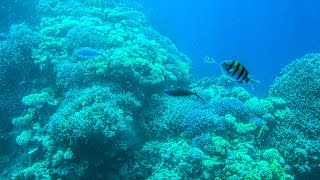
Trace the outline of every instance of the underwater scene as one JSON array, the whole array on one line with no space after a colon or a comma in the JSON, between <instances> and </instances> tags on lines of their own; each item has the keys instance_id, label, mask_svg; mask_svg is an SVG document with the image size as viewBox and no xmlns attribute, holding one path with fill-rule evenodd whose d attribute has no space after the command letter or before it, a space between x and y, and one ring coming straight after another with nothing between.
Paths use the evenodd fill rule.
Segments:
<instances>
[{"instance_id":1,"label":"underwater scene","mask_svg":"<svg viewBox=\"0 0 320 180\"><path fill-rule=\"evenodd\" d=\"M0 179L34 180L96 180L190 180L242 180L273 180L320 179L320 13L320 1L265 1L209 0L197 1L95 0L1 0L0 7Z\"/></svg>"}]
</instances>

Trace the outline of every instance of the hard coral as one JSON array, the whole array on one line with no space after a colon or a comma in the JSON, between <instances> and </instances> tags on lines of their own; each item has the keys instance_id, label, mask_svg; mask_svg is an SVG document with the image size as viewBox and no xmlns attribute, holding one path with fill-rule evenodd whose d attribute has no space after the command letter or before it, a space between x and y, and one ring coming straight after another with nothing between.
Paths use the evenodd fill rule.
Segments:
<instances>
[{"instance_id":1,"label":"hard coral","mask_svg":"<svg viewBox=\"0 0 320 180\"><path fill-rule=\"evenodd\" d=\"M66 100L62 104L59 109L52 117L48 126L50 132L54 134L55 137L59 137L62 139L79 138L88 139L95 136L113 138L126 132L131 121L135 110L140 106L139 102L130 93L118 94L114 94L108 87L94 86L94 87L81 90L69 91L66 96Z\"/></svg>"},{"instance_id":2,"label":"hard coral","mask_svg":"<svg viewBox=\"0 0 320 180\"><path fill-rule=\"evenodd\" d=\"M0 111L1 117L4 123L0 128L0 131L7 129L9 129L10 120L15 116L19 116L22 110L21 97L27 92L31 90L30 85L25 83L28 82L34 81L34 76L38 75L34 71L36 68L33 61L32 53L42 40L41 36L29 26L25 23L11 25L8 33L3 36L0 41L0 107Z\"/></svg>"},{"instance_id":3,"label":"hard coral","mask_svg":"<svg viewBox=\"0 0 320 180\"><path fill-rule=\"evenodd\" d=\"M320 133L320 98L319 94L320 90L320 86L319 82L320 76L320 54L310 54L294 61L282 70L278 78L276 79L269 92L270 96L275 97L280 97L286 101L281 100L273 101L274 103L268 103L269 105L273 104L278 107L273 108L271 105L269 109L274 109L273 114L277 123L276 127L272 131L272 136L269 136L270 141L273 146L277 147L280 152L286 154L287 160L297 172L303 173L307 173L318 169L319 159L314 157L314 154L320 153L320 148L313 145L319 145L320 143L319 137ZM287 108L283 108L287 105Z\"/></svg>"},{"instance_id":4,"label":"hard coral","mask_svg":"<svg viewBox=\"0 0 320 180\"><path fill-rule=\"evenodd\" d=\"M193 136L200 135L203 133L213 132L220 133L227 129L226 124L225 118L218 115L213 111L208 109L200 109L200 108L191 111L185 115L181 123L181 125L188 136Z\"/></svg>"},{"instance_id":5,"label":"hard coral","mask_svg":"<svg viewBox=\"0 0 320 180\"><path fill-rule=\"evenodd\" d=\"M320 86L319 82L320 76L320 54L310 54L294 61L283 69L280 74L280 75L275 81L270 89L269 93L271 96L283 98L289 105L290 108L296 110L297 113L304 116L313 116L316 118L320 119L320 96L319 98Z\"/></svg>"},{"instance_id":6,"label":"hard coral","mask_svg":"<svg viewBox=\"0 0 320 180\"><path fill-rule=\"evenodd\" d=\"M211 132L212 133L220 134L229 130L228 127L233 124L238 133L244 134L245 133L254 131L256 127L260 126L266 123L263 119L254 116L254 114L240 101L236 99L232 98L228 98L202 105L202 106L187 113L183 118L181 122L181 125L187 136L196 136L205 133Z\"/></svg>"}]
</instances>

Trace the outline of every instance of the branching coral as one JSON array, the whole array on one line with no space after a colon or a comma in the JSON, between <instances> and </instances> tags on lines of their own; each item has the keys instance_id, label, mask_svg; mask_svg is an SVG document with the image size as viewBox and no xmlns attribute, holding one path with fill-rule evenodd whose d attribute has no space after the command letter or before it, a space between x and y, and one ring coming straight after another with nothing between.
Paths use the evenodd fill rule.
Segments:
<instances>
[{"instance_id":1,"label":"branching coral","mask_svg":"<svg viewBox=\"0 0 320 180\"><path fill-rule=\"evenodd\" d=\"M181 125L183 128L187 135L194 136L199 135L203 133L213 132L214 133L220 133L226 130L227 126L226 124L226 120L218 115L212 110L206 109L198 109L191 111L185 115L181 123Z\"/></svg>"},{"instance_id":2,"label":"branching coral","mask_svg":"<svg viewBox=\"0 0 320 180\"><path fill-rule=\"evenodd\" d=\"M243 133L244 128L242 127L246 127L252 131L259 125L260 121L257 121L257 118L246 108L242 102L236 99L230 98L231 99L226 99L210 103L205 104L196 109L189 112L184 116L182 120L181 125L188 136L189 135L194 136L209 132L219 134L223 133L227 135L229 133L224 133L229 128L234 125L236 129L242 130ZM230 115L236 118L237 122L233 121L230 125L230 121L226 117Z\"/></svg>"},{"instance_id":3,"label":"branching coral","mask_svg":"<svg viewBox=\"0 0 320 180\"><path fill-rule=\"evenodd\" d=\"M90 80L92 80L92 72L90 72L83 62L79 62L73 63L66 61L62 63L61 63L56 66L57 85L62 88L72 88L76 87L83 86L90 84Z\"/></svg>"},{"instance_id":4,"label":"branching coral","mask_svg":"<svg viewBox=\"0 0 320 180\"><path fill-rule=\"evenodd\" d=\"M206 156L202 151L197 148L191 148L185 141L181 140L176 142L169 142L163 143L155 141L147 142L139 153L140 159L136 161L136 165L139 165L143 169L132 169L132 173L136 175L134 178L141 178L146 176L147 174L151 177L157 177L160 175L159 173L163 168L167 168L171 169L171 173L167 174L162 174L164 177L168 176L179 177L179 179L184 178L195 178L201 174L201 166L197 166ZM139 176L139 174L135 174L134 171L139 171L142 170L143 176Z\"/></svg>"},{"instance_id":5,"label":"branching coral","mask_svg":"<svg viewBox=\"0 0 320 180\"><path fill-rule=\"evenodd\" d=\"M116 162L113 158L119 154L123 153L135 143L135 131L134 133L132 122L136 115L140 104L131 93L121 93L111 89L112 85L108 87L94 86L89 88L77 90L70 90L66 95L64 100L55 114L51 116L50 121L46 124L45 128L41 127L39 123L35 123L31 130L28 125L29 130L24 130L16 139L17 143L29 150L28 154L33 154L36 152L43 155L43 159L47 165L42 172L51 172L45 176L54 177L78 177L83 176L85 171L90 167L105 163L109 163L104 160ZM33 166L28 166L18 170L13 176L23 178L31 175L33 169L39 162L35 161ZM27 115L20 118L16 118L13 122L19 128L25 121L33 121L40 120L40 118L28 117ZM32 97L38 95L32 94L25 99L35 99ZM39 178L45 175L40 173ZM37 97L34 102L38 102ZM86 154L85 157L80 154Z\"/></svg>"},{"instance_id":6,"label":"branching coral","mask_svg":"<svg viewBox=\"0 0 320 180\"><path fill-rule=\"evenodd\" d=\"M129 93L115 94L107 87L95 86L82 90L72 90L67 93L65 99L66 99L60 107L58 111L52 117L48 125L49 131L55 135L55 137L60 137L60 140L64 139L67 140L72 139L76 140L80 138L85 140L96 136L104 137L111 139L116 137L127 131L128 127L132 120L134 113L141 104Z\"/></svg>"},{"instance_id":7,"label":"branching coral","mask_svg":"<svg viewBox=\"0 0 320 180\"><path fill-rule=\"evenodd\" d=\"M143 136L152 138L157 137L162 138L164 133L168 136L175 136L182 131L181 126L181 122L185 114L201 105L201 102L194 98L189 97L185 98L177 98L168 96L164 97L157 95L153 95L148 104L149 104L148 111L144 112L145 119L143 123L145 123L146 130L148 133Z\"/></svg>"}]
</instances>

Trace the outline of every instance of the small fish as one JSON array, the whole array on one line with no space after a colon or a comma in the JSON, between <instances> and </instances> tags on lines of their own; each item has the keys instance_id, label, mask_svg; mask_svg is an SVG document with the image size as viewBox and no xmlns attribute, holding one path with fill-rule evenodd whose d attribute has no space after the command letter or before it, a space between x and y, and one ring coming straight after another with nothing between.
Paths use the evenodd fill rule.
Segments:
<instances>
[{"instance_id":1,"label":"small fish","mask_svg":"<svg viewBox=\"0 0 320 180\"><path fill-rule=\"evenodd\" d=\"M87 47L83 47L81 48L80 48L76 50L75 49L75 54L79 56L79 57L86 58L94 58L102 55L102 53L98 50Z\"/></svg>"},{"instance_id":2,"label":"small fish","mask_svg":"<svg viewBox=\"0 0 320 180\"><path fill-rule=\"evenodd\" d=\"M216 63L216 62L212 57L206 56L203 58L203 61L206 63Z\"/></svg>"},{"instance_id":3,"label":"small fish","mask_svg":"<svg viewBox=\"0 0 320 180\"><path fill-rule=\"evenodd\" d=\"M221 69L224 74L229 77L234 81L241 83L246 83L250 86L253 87L253 83L256 82L260 82L257 80L253 80L255 79L250 78L250 74L246 68L239 62L234 60L229 60L221 63L220 62Z\"/></svg>"},{"instance_id":4,"label":"small fish","mask_svg":"<svg viewBox=\"0 0 320 180\"><path fill-rule=\"evenodd\" d=\"M203 99L195 92L194 92L180 88L168 88L170 89L165 89L164 92L168 95L177 97L178 96L189 96L194 95L201 99L202 101Z\"/></svg>"}]
</instances>

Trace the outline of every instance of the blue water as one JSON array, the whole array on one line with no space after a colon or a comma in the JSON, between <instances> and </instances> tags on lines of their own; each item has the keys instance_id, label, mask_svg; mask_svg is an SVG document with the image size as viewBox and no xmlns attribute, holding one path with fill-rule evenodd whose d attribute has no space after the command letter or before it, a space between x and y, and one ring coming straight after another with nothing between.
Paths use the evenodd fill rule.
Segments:
<instances>
[{"instance_id":1,"label":"blue water","mask_svg":"<svg viewBox=\"0 0 320 180\"><path fill-rule=\"evenodd\" d=\"M152 22L155 28L172 39L178 48L186 54L192 59L193 67L193 71L197 79L207 76L220 75L220 71L219 67L213 64L207 64L202 61L203 57L207 55L212 57L218 61L233 59L237 60L243 63L255 78L262 82L257 87L255 93L262 96L266 95L266 90L273 81L283 67L291 61L308 53L320 52L320 15L319 10L320 6L320 2L316 0L304 1L292 0L276 1L278 0L260 1L250 0L246 1L228 0L219 0L215 1L205 0L197 2L191 0L179 1L161 0L163 1L143 1Z\"/></svg>"}]
</instances>

